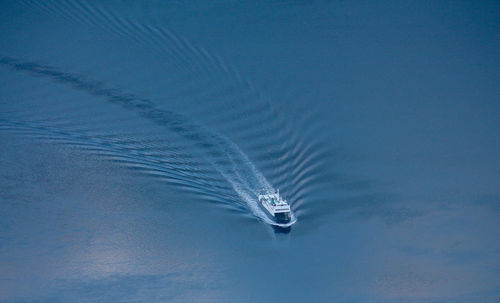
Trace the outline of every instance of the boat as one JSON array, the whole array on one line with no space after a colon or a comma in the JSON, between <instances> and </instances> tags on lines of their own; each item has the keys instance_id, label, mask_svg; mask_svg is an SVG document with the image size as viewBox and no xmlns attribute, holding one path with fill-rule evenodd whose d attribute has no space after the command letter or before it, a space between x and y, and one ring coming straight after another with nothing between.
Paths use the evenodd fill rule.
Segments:
<instances>
[{"instance_id":1,"label":"boat","mask_svg":"<svg viewBox=\"0 0 500 303\"><path fill-rule=\"evenodd\" d=\"M290 206L287 201L282 198L279 193L279 189L273 194L262 194L258 195L259 203L266 213L273 219L278 223L289 223L291 219L291 213Z\"/></svg>"}]
</instances>

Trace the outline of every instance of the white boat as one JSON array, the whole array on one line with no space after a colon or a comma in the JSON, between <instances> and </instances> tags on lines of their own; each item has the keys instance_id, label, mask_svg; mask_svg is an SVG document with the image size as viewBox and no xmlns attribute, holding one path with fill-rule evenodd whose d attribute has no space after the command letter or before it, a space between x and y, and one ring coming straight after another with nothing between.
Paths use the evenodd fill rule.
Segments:
<instances>
[{"instance_id":1,"label":"white boat","mask_svg":"<svg viewBox=\"0 0 500 303\"><path fill-rule=\"evenodd\" d=\"M288 223L291 219L291 215L290 206L287 201L282 198L279 194L279 188L276 193L272 194L262 194L258 196L259 203L266 212L274 219L279 223Z\"/></svg>"}]
</instances>

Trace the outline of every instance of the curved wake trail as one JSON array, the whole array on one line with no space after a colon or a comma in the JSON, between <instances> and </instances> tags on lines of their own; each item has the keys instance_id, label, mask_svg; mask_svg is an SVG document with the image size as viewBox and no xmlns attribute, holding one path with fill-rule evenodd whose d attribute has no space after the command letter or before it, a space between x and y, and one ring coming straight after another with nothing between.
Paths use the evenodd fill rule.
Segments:
<instances>
[{"instance_id":1,"label":"curved wake trail","mask_svg":"<svg viewBox=\"0 0 500 303\"><path fill-rule=\"evenodd\" d=\"M260 209L257 203L257 195L262 192L269 193L275 190L255 166L248 157L236 144L226 137L202 125L195 123L184 116L175 112L159 108L151 101L131 94L127 94L115 88L109 88L100 82L89 80L74 74L61 71L55 68L34 62L21 60L9 57L0 57L0 64L15 71L26 72L36 76L48 78L59 83L67 85L97 97L103 98L107 101L134 113L158 125L165 127L174 133L188 140L199 149L217 172L230 184L241 200L245 202L248 208L256 217L270 224L274 224ZM296 219L293 214L294 219L291 224L295 223Z\"/></svg>"},{"instance_id":2,"label":"curved wake trail","mask_svg":"<svg viewBox=\"0 0 500 303\"><path fill-rule=\"evenodd\" d=\"M311 108L295 108L293 102L285 108L278 108L263 95L254 84L215 54L172 31L168 23L169 13L157 19L149 10L137 7L133 16L106 2L88 2L79 0L42 2L31 0L22 0L17 3L25 10L56 24L69 25L67 35L87 37L88 41L76 39L68 44L55 43L42 51L22 55L15 51L2 58L1 64L15 70L23 71L58 82L108 101L105 108L116 105L143 118L132 122L149 121L179 136L184 143L176 149L191 155L187 159L199 166L177 162L177 157L161 162L172 171L192 172L191 178L201 178L194 173L202 166L224 181L213 181L213 176L206 180L205 188L195 190L209 199L217 198L240 209L250 210L253 215L271 224L257 203L257 195L262 192L274 192L272 184L279 187L289 201L293 211L300 214L316 202L325 203L319 192L331 190L331 178L325 176L328 172L326 160L330 158L322 133L326 130L318 122ZM54 102L57 106L44 108L48 117L73 115L83 126L95 131L96 126L105 129L111 126L107 118L116 119L115 114L100 116L101 121L89 127L79 109L88 110L89 105ZM39 40L59 41L59 31L45 33ZM224 192L224 198L210 190L213 182ZM94 103L95 107L90 110L102 113L101 105ZM50 62L51 66L40 65L36 62ZM294 117L293 122L286 120L285 115ZM168 150L173 147L164 145L157 147ZM150 140L149 133L139 138ZM35 95L25 100L34 100L40 97ZM163 139L168 134L159 134L157 138ZM191 180L187 180L183 186L188 187ZM259 164L258 170L250 158ZM89 79L100 79L107 84ZM32 58L28 60L19 60L15 58ZM131 152L125 148L122 153ZM87 75L87 79L77 75ZM138 96L148 96L147 100ZM119 88L127 87L126 92ZM32 117L39 119L36 113ZM72 73L63 72L70 69Z\"/></svg>"}]
</instances>

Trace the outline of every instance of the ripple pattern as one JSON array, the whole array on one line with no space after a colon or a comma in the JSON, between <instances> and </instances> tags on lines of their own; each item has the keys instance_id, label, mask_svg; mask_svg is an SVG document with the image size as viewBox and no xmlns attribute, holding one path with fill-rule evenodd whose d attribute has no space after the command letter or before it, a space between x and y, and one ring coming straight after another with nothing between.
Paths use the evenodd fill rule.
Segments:
<instances>
[{"instance_id":1,"label":"ripple pattern","mask_svg":"<svg viewBox=\"0 0 500 303\"><path fill-rule=\"evenodd\" d=\"M275 224L258 208L257 195L262 192L272 192L278 187L291 204L293 211L300 216L301 208L314 202L314 193L329 188L323 176L328 152L322 138L322 127L315 122L313 110L289 106L287 110L300 112L298 121L286 121L272 102L260 92L254 84L217 56L160 25L121 17L97 3L91 4L79 1L57 1L46 3L23 0L22 5L27 9L53 17L62 19L84 33L95 31L100 36L127 45L129 52L115 52L94 65L80 66L78 62L88 62L71 51L74 46L54 51L54 56L47 58L22 58L4 55L0 59L0 64L12 71L33 76L57 84L57 89L71 89L92 96L91 101L87 98L57 101L45 100L43 94L19 97L23 101L12 108L2 106L1 114L9 113L9 118L0 119L2 131L13 131L62 144L68 144L167 182L204 197L208 200L240 210L270 224ZM146 50L150 57L143 60L131 60L139 50ZM32 111L32 105L37 102L43 102L42 110ZM129 133L112 131L115 127L123 130L125 124ZM298 220L294 214L292 224ZM140 134L139 129L149 130ZM85 118L91 116L92 122Z\"/></svg>"}]
</instances>

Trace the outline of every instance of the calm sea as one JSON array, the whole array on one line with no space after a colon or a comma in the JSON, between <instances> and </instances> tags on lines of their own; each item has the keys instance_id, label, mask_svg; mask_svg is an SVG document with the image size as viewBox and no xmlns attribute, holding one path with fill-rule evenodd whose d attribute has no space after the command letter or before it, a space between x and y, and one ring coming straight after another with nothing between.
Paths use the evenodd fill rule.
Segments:
<instances>
[{"instance_id":1,"label":"calm sea","mask_svg":"<svg viewBox=\"0 0 500 303\"><path fill-rule=\"evenodd\" d=\"M489 1L253 1L20 1L0 1L0 302L488 302L500 302L500 118L499 2ZM258 205L257 194L278 190L291 204L294 224L288 229L276 228Z\"/></svg>"}]
</instances>

